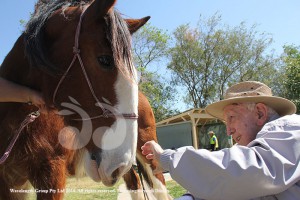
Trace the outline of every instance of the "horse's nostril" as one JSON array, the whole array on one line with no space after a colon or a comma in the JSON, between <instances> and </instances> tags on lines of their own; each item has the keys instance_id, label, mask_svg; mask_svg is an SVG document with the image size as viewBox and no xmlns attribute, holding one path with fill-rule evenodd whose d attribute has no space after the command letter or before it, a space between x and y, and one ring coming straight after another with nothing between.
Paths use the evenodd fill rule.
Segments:
<instances>
[{"instance_id":1,"label":"horse's nostril","mask_svg":"<svg viewBox=\"0 0 300 200\"><path fill-rule=\"evenodd\" d=\"M119 168L117 169L113 172L111 176L112 176L113 179L117 179L120 171L119 172Z\"/></svg>"},{"instance_id":2,"label":"horse's nostril","mask_svg":"<svg viewBox=\"0 0 300 200\"><path fill-rule=\"evenodd\" d=\"M128 168L124 165L121 166L112 172L111 177L114 179L118 179L119 177L124 175L128 170L125 170Z\"/></svg>"},{"instance_id":3,"label":"horse's nostril","mask_svg":"<svg viewBox=\"0 0 300 200\"><path fill-rule=\"evenodd\" d=\"M96 153L91 153L90 156L91 160L96 161L97 165L97 167L99 167L101 162L101 157L99 153L98 152Z\"/></svg>"},{"instance_id":4,"label":"horse's nostril","mask_svg":"<svg viewBox=\"0 0 300 200\"><path fill-rule=\"evenodd\" d=\"M96 160L96 156L93 154L92 153L91 158L92 160Z\"/></svg>"}]
</instances>

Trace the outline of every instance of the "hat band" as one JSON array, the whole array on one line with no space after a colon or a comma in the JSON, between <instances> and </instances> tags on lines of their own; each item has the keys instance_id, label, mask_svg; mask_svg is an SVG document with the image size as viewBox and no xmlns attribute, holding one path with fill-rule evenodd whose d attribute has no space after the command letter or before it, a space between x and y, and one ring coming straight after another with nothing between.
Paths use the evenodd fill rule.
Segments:
<instances>
[{"instance_id":1,"label":"hat band","mask_svg":"<svg viewBox=\"0 0 300 200\"><path fill-rule=\"evenodd\" d=\"M262 92L256 91L251 91L251 92L235 93L230 93L226 94L225 100L226 99L237 97L250 96L252 97L255 96L272 96L272 94L267 94Z\"/></svg>"}]
</instances>

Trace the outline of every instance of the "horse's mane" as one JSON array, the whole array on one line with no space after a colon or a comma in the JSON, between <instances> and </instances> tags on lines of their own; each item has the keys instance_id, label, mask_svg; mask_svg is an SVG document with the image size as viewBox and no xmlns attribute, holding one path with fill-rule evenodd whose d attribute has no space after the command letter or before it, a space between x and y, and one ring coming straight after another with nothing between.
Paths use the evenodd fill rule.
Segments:
<instances>
[{"instance_id":1,"label":"horse's mane","mask_svg":"<svg viewBox=\"0 0 300 200\"><path fill-rule=\"evenodd\" d=\"M51 74L56 74L61 71L48 59L46 45L45 46L44 26L47 20L53 12L61 8L66 8L70 6L82 6L86 4L92 0L68 0L70 1L62 0L53 0L45 2L45 1L41 0L36 3L35 11L31 18L27 24L24 32L25 44L25 52L28 57L30 61L31 65L36 66L45 71ZM129 77L133 76L133 66L131 46L131 36L126 23L119 13L115 9L105 17L107 26L106 31L107 38L110 43L112 48L115 65L121 72ZM129 69L122 67L123 63L129 65Z\"/></svg>"},{"instance_id":2,"label":"horse's mane","mask_svg":"<svg viewBox=\"0 0 300 200\"><path fill-rule=\"evenodd\" d=\"M110 25L109 31L110 30L109 34L107 34L108 40L110 41L112 48L114 59L115 64L116 66L123 74L124 75L129 78L134 78L134 67L132 58L133 58L132 52L131 39L131 35L128 29L127 24L123 18L121 17L120 13L115 10L111 13L111 14L108 19L106 19L108 25ZM128 68L121 67L125 64ZM108 22L110 21L111 23Z\"/></svg>"},{"instance_id":3,"label":"horse's mane","mask_svg":"<svg viewBox=\"0 0 300 200\"><path fill-rule=\"evenodd\" d=\"M54 0L47 2L39 1L36 3L35 10L33 14L27 24L24 32L25 52L32 66L36 66L40 68L45 71L52 73L56 73L58 69L55 66L46 56L46 50L44 30L43 29L46 22L50 15L55 11L70 3L62 0Z\"/></svg>"}]
</instances>

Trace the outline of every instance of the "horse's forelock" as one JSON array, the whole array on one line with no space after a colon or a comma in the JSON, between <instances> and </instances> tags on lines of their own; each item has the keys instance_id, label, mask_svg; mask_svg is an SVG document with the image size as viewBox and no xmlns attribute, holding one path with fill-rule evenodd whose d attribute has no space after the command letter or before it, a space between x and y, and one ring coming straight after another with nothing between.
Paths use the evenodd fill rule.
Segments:
<instances>
[{"instance_id":1,"label":"horse's forelock","mask_svg":"<svg viewBox=\"0 0 300 200\"><path fill-rule=\"evenodd\" d=\"M27 24L24 32L25 52L32 66L36 66L45 71L51 74L56 74L61 71L48 59L47 55L47 51L45 43L44 28L46 22L53 12L57 10L62 8L64 11L67 7L81 4L85 4L85 1L71 0L73 1L59 0L43 1L41 0L36 3L35 10Z\"/></svg>"},{"instance_id":2,"label":"horse's forelock","mask_svg":"<svg viewBox=\"0 0 300 200\"><path fill-rule=\"evenodd\" d=\"M73 0L69 1L63 0L52 0L45 3L40 0L37 4L35 11L30 20L27 24L24 32L25 44L25 51L32 65L40 67L43 70L53 74L57 74L57 72L60 72L51 61L47 58L47 51L45 43L44 32L44 26L47 20L51 15L55 11L62 8L64 11L67 7L86 4L90 0ZM131 79L134 77L134 69L132 57L131 42L131 36L126 23L117 10L112 10L105 19L108 27L107 33L107 38L111 44L114 60L117 68L127 77ZM121 67L124 65L129 67Z\"/></svg>"},{"instance_id":3,"label":"horse's forelock","mask_svg":"<svg viewBox=\"0 0 300 200\"><path fill-rule=\"evenodd\" d=\"M128 27L125 21L121 16L119 12L115 10L112 10L108 15L106 19L106 23L109 28L109 30L107 30L107 38L111 44L115 64L118 69L127 77L131 79L135 77L134 74L134 70L132 50L131 41L131 35L128 29ZM123 67L124 65L129 67Z\"/></svg>"}]
</instances>

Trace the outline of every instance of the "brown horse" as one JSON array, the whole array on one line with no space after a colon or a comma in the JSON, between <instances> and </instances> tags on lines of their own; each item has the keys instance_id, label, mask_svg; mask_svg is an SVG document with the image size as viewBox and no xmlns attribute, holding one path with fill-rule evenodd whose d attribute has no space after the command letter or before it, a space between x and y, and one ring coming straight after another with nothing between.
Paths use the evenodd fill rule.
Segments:
<instances>
[{"instance_id":1,"label":"brown horse","mask_svg":"<svg viewBox=\"0 0 300 200\"><path fill-rule=\"evenodd\" d=\"M136 74L132 61L130 41L130 34L146 23L149 17L138 20L125 20L112 8L116 0L96 0L89 3L74 1L67 2L60 0L53 0L46 4L39 5L33 17L29 22L25 31L19 38L1 65L0 75L11 81L33 88L41 92L46 100L47 112L43 113L33 122L24 129L12 149L9 156L4 163L0 165L0 200L25 199L25 190L29 183L36 189L37 199L62 199L64 194L54 191L58 189L65 189L66 175L78 172L80 167L76 164L84 163L87 174L95 181L101 181L108 186L112 185L130 169L135 159L137 144L139 149L144 136L139 136L141 142L137 142L137 134L138 90L135 82ZM17 103L0 103L0 152L2 156L27 114L35 110L34 106ZM146 170L148 166L155 168L155 162L143 164L145 173L154 189L158 179L150 177L153 173ZM147 132L147 127L153 127L154 122L150 125L145 123L145 127L138 128L140 132ZM147 115L142 115L142 123L147 121ZM140 162L145 163L145 158L138 158ZM147 104L145 110L152 110ZM156 176L163 181L162 176ZM155 139L154 135L149 139Z\"/></svg>"}]
</instances>

